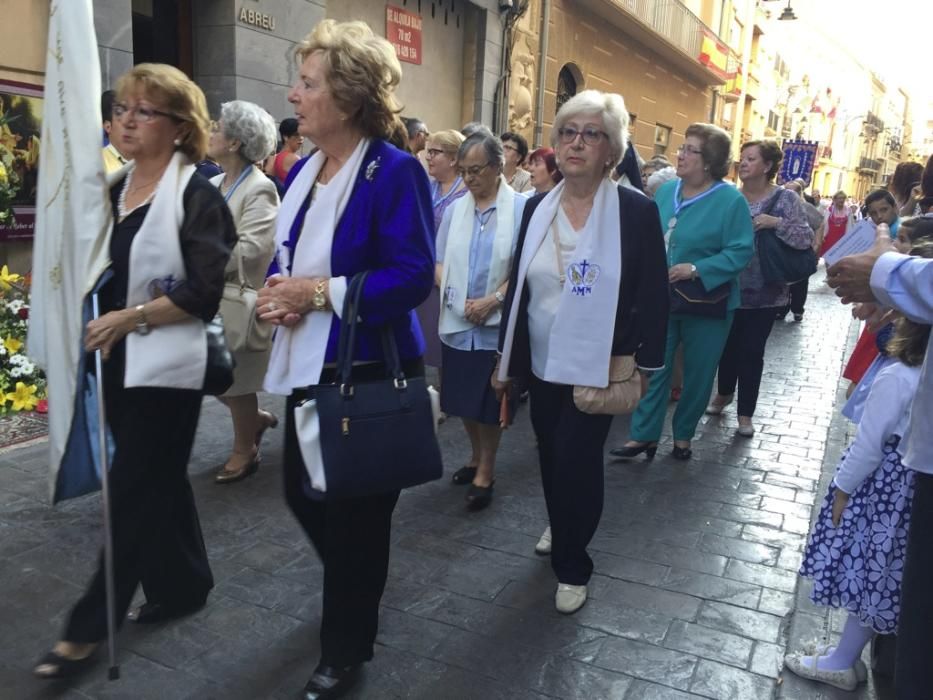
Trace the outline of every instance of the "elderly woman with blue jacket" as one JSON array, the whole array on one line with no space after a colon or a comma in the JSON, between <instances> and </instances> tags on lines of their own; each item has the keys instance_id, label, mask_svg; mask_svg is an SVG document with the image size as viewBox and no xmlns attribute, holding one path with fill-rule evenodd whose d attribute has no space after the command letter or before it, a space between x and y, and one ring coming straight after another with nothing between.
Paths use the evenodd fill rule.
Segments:
<instances>
[{"instance_id":1,"label":"elderly woman with blue jacket","mask_svg":"<svg viewBox=\"0 0 933 700\"><path fill-rule=\"evenodd\" d=\"M320 661L302 693L307 700L337 696L353 684L363 663L372 658L378 622L378 610L388 571L391 519L400 492L396 491L367 497L319 500L314 497L296 436L293 408L307 395L307 386L333 381L342 304L351 277L368 270L360 304L354 378L363 381L386 376L379 330L388 324L396 339L405 375L423 375L424 341L413 310L428 296L433 284L434 260L432 207L428 181L420 162L387 142L399 127L394 91L401 78L401 68L391 45L363 23L324 20L298 46L299 75L287 98L295 107L300 133L318 145L319 151L292 167L280 211L276 239L277 274L270 277L256 304L260 318L278 324L265 383L266 391L288 395L284 459L285 499L321 557L324 566Z\"/></svg>"}]
</instances>

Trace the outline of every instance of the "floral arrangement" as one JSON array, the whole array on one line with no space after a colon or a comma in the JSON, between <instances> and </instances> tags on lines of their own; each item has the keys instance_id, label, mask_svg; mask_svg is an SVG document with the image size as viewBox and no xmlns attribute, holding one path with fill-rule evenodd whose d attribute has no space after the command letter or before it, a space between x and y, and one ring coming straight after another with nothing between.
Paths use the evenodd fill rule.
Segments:
<instances>
[{"instance_id":1,"label":"floral arrangement","mask_svg":"<svg viewBox=\"0 0 933 700\"><path fill-rule=\"evenodd\" d=\"M25 343L29 314L29 278L9 272L7 265L0 267L0 415L33 410L47 412L46 385L43 373L25 354Z\"/></svg>"}]
</instances>

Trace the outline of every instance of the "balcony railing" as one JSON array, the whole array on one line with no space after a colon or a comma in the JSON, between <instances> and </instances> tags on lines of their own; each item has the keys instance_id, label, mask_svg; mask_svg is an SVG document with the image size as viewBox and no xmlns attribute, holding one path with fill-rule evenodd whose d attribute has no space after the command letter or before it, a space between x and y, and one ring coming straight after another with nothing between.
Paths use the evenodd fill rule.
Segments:
<instances>
[{"instance_id":1,"label":"balcony railing","mask_svg":"<svg viewBox=\"0 0 933 700\"><path fill-rule=\"evenodd\" d=\"M884 122L876 115L873 112L869 111L864 119L863 123L867 130L878 133L884 130Z\"/></svg>"},{"instance_id":2,"label":"balcony railing","mask_svg":"<svg viewBox=\"0 0 933 700\"><path fill-rule=\"evenodd\" d=\"M702 30L706 27L689 9L677 0L615 0L616 3L637 17L660 35L689 55L695 57L700 55L702 40Z\"/></svg>"},{"instance_id":3,"label":"balcony railing","mask_svg":"<svg viewBox=\"0 0 933 700\"><path fill-rule=\"evenodd\" d=\"M866 171L876 173L880 171L883 165L883 159L871 159L873 158L862 157L860 160L859 171Z\"/></svg>"}]
</instances>

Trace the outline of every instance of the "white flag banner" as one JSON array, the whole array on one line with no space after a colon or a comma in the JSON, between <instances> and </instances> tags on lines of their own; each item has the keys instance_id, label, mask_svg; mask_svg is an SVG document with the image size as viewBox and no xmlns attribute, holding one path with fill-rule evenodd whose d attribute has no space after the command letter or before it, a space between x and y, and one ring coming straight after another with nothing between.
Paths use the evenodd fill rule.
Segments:
<instances>
[{"instance_id":1,"label":"white flag banner","mask_svg":"<svg viewBox=\"0 0 933 700\"><path fill-rule=\"evenodd\" d=\"M29 354L46 372L49 396L50 489L53 501L80 494L61 488L59 474L69 443L78 402L84 400L78 393L84 323L82 302L108 263L107 240L111 214L101 153L100 68L91 0L51 0L49 25L42 135L40 149L32 275L32 297L27 346ZM90 453L85 449L78 456L87 463Z\"/></svg>"}]
</instances>

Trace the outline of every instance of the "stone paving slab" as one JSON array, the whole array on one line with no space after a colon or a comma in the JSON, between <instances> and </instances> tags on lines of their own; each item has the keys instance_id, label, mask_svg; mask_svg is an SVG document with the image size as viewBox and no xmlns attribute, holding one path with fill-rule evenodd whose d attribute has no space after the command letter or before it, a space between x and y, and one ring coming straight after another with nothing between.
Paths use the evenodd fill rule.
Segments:
<instances>
[{"instance_id":1,"label":"stone paving slab","mask_svg":"<svg viewBox=\"0 0 933 700\"><path fill-rule=\"evenodd\" d=\"M450 419L439 431L448 477L402 494L394 521L392 554L375 660L366 667L364 682L348 697L449 699L618 698L625 700L841 698L779 671L785 650L806 638L838 633L838 619L810 604L796 574L811 519L848 435L837 417L842 362L852 335L852 320L817 276L813 277L805 322L776 324L769 345L754 438L735 437L735 410L701 421L691 462L670 459L671 436L666 432L655 461L607 461L605 515L591 547L596 566L587 604L576 616L562 616L553 609L555 581L547 559L534 555L533 546L547 523L527 409L502 440L493 506L477 514L465 510L463 489L450 485L449 476L467 458L467 440L458 422ZM76 599L94 566L101 529L97 495L52 507L47 506L45 445L29 445L0 456L0 698L295 698L317 660L322 567L286 508L281 493L281 430L268 433L261 471L244 483L216 487L211 476L229 448L229 420L222 405L207 399L189 471L217 584L205 609L184 620L144 629L128 624L117 639L123 678L110 683L102 663L68 687L32 680L28 669L55 639L67 607ZM628 419L615 421L607 448L626 439ZM263 406L281 415L283 401L263 396ZM876 697L874 686L846 697Z\"/></svg>"}]
</instances>

